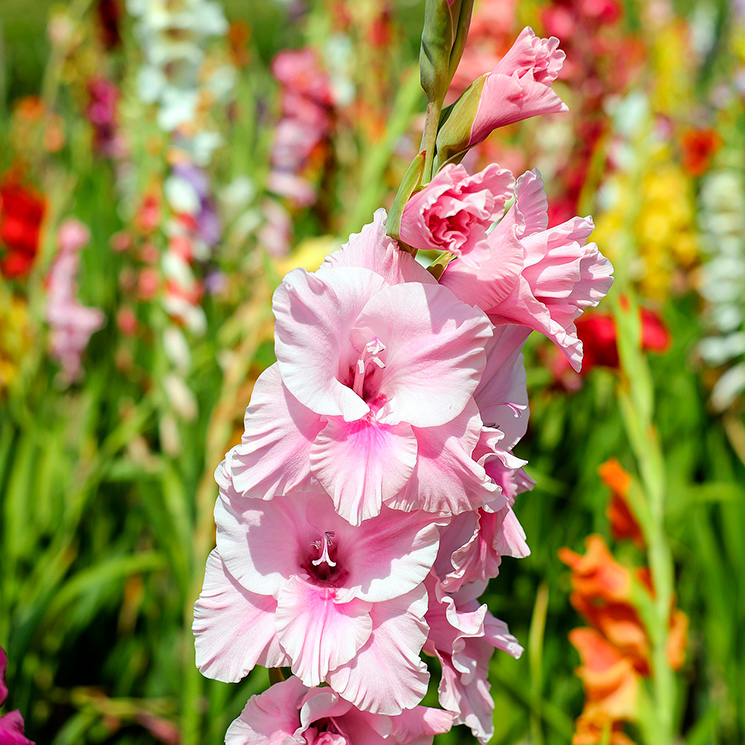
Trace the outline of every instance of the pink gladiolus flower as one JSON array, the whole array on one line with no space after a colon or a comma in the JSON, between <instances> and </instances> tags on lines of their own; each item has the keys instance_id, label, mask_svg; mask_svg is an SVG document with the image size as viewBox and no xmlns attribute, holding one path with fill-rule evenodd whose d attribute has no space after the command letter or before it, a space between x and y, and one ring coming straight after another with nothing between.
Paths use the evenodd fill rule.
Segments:
<instances>
[{"instance_id":1,"label":"pink gladiolus flower","mask_svg":"<svg viewBox=\"0 0 745 745\"><path fill-rule=\"evenodd\" d=\"M381 209L374 220L313 274L300 269L290 273L274 295L277 364L266 371L258 381L246 414L244 439L226 457L238 493L267 500L317 480L330 495L339 514L356 526L379 513L383 504L402 510L420 509L446 516L481 507L499 497L499 490L472 456L483 427L474 397L486 362L484 345L493 332L485 315L461 301L384 235L385 214Z\"/></svg>"},{"instance_id":2,"label":"pink gladiolus flower","mask_svg":"<svg viewBox=\"0 0 745 745\"><path fill-rule=\"evenodd\" d=\"M282 87L282 119L278 122L271 155L272 169L269 179L270 188L277 194L293 200L297 206L308 206L316 199L316 192L312 184L302 178L302 173L314 154L328 138L332 130L334 98L328 77L314 51L307 49L281 51L273 60L272 71Z\"/></svg>"},{"instance_id":3,"label":"pink gladiolus flower","mask_svg":"<svg viewBox=\"0 0 745 745\"><path fill-rule=\"evenodd\" d=\"M471 127L469 147L482 141L495 129L538 115L567 111L567 107L553 91L551 85L558 76L565 58L564 52L558 49L559 41L555 36L548 39L538 38L530 27L526 27L520 34L512 47L492 71L486 75L478 109Z\"/></svg>"},{"instance_id":4,"label":"pink gladiolus flower","mask_svg":"<svg viewBox=\"0 0 745 745\"><path fill-rule=\"evenodd\" d=\"M455 595L444 593L435 577L429 579L429 608L426 618L431 630L424 650L428 653L437 656L442 666L442 676L438 690L440 705L455 714L454 724L465 724L470 727L475 737L484 745L493 735L492 713L494 708L488 677L489 662L495 649L499 649L518 659L523 650L515 637L510 634L506 624L492 616L485 604L480 605L475 598L483 584L465 586Z\"/></svg>"},{"instance_id":5,"label":"pink gladiolus flower","mask_svg":"<svg viewBox=\"0 0 745 745\"><path fill-rule=\"evenodd\" d=\"M0 745L34 745L24 734L24 722L21 714L18 710L14 710L0 717ZM5 676L7 664L7 657L5 652L0 646L0 706L2 706L6 699L8 694L8 689L5 680Z\"/></svg>"},{"instance_id":6,"label":"pink gladiolus flower","mask_svg":"<svg viewBox=\"0 0 745 745\"><path fill-rule=\"evenodd\" d=\"M221 494L216 507L217 549L209 558L203 591L196 604L194 625L198 665L204 674L225 681L239 681L256 663L268 666L289 665L302 682L310 687L325 681L346 700L369 712L394 715L419 703L426 691L429 675L418 656L428 632L424 620L427 604L423 582L436 557L439 535L436 523L428 516L403 514L383 507L380 515L355 528L338 515L326 493L294 492L281 499L267 501L241 498L235 491L224 463L216 473Z\"/></svg>"},{"instance_id":7,"label":"pink gladiolus flower","mask_svg":"<svg viewBox=\"0 0 745 745\"><path fill-rule=\"evenodd\" d=\"M273 686L262 694L251 698L241 714L229 727L226 738L226 745L278 745L285 742L302 743L306 745L350 745L358 743L366 745L431 745L434 735L447 732L452 725L453 715L448 712L420 706L393 717L359 711L328 688L307 688L296 678L291 678Z\"/></svg>"},{"instance_id":8,"label":"pink gladiolus flower","mask_svg":"<svg viewBox=\"0 0 745 745\"><path fill-rule=\"evenodd\" d=\"M51 355L62 364L64 383L70 383L79 377L81 370L81 358L91 336L96 331L103 325L105 319L100 310L83 306L76 298L77 284L76 280L79 264L79 252L88 241L90 236L87 228L81 223L75 220L67 220L60 227L58 235L59 252L48 277L48 299L46 311L46 318L52 329L51 338Z\"/></svg>"},{"instance_id":9,"label":"pink gladiolus flower","mask_svg":"<svg viewBox=\"0 0 745 745\"><path fill-rule=\"evenodd\" d=\"M404 206L400 230L401 239L414 248L449 251L470 266L477 267L488 255L487 230L502 214L505 202L511 196L514 180L510 172L494 164L490 165L478 174L470 175L463 166L451 164L442 169L425 188L413 195Z\"/></svg>"},{"instance_id":10,"label":"pink gladiolus flower","mask_svg":"<svg viewBox=\"0 0 745 745\"><path fill-rule=\"evenodd\" d=\"M534 170L523 174L517 182L515 203L488 237L490 255L477 269L457 260L450 262L441 279L441 283L452 290L456 296L481 308L495 324L520 324L543 333L551 339L562 349L575 370L581 368L582 348L574 322L585 308L597 305L612 286L612 266L593 243L586 242L594 227L591 218L575 218L553 228L548 229L547 202L540 174Z\"/></svg>"}]
</instances>

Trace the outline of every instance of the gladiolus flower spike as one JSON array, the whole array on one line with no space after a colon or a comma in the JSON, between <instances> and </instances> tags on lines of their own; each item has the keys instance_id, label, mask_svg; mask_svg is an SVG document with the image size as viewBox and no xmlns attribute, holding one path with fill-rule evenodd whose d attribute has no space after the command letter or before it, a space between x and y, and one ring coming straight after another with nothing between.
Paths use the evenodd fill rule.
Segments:
<instances>
[{"instance_id":1,"label":"gladiolus flower spike","mask_svg":"<svg viewBox=\"0 0 745 745\"><path fill-rule=\"evenodd\" d=\"M208 559L203 589L194 609L197 665L206 676L228 682L240 681L255 665L290 668L293 675L252 699L228 731L227 745L276 742L284 738L341 745L352 742L427 743L454 724L466 724L482 744L494 733L487 669L495 648L517 658L523 647L479 598L506 556L522 558L530 553L514 508L518 497L534 486L514 450L527 429L528 403L522 347L532 329L546 334L578 369L583 351L573 322L585 309L600 302L612 283L610 264L589 240L593 220L580 217L550 228L541 174L532 170L517 179L494 163L475 175L458 164L445 165L429 179L422 151L400 190L391 220L382 209L314 272L291 270L273 296L276 362L259 377L246 410L244 436L217 467L216 548ZM503 61L468 92L447 116L425 126L437 133L439 165L447 153L464 151L502 124L565 107L550 88L564 60L556 39L543 40L526 28ZM437 692L442 711L421 707L431 677L420 654L436 656L443 671ZM414 258L418 248L443 252L439 272L430 273ZM428 3L428 18L452 18L453 0ZM427 65L450 65L453 48L449 40ZM427 68L423 80L451 80L453 70ZM457 3L458 35L464 33L464 3Z\"/></svg>"}]
</instances>

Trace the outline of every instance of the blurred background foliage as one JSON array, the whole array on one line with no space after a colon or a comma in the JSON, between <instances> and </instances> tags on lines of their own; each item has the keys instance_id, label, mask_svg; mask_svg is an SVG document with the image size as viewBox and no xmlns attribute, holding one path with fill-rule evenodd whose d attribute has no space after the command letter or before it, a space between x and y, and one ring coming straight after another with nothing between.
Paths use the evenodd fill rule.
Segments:
<instances>
[{"instance_id":1,"label":"blurred background foliage","mask_svg":"<svg viewBox=\"0 0 745 745\"><path fill-rule=\"evenodd\" d=\"M0 11L0 243L0 641L8 653L11 703L25 714L30 739L53 745L219 742L250 694L265 688L268 674L258 668L239 686L205 681L194 668L190 613L213 540L213 469L237 437L254 380L273 360L270 294L284 273L297 265L312 269L381 205L388 206L420 138L424 100L418 85L417 60L423 3L352 0L221 2L227 25L211 14L168 38L199 52L177 76L167 59L162 67L180 99L153 90L160 41L147 31L147 14L161 2L3 0ZM494 656L495 745L569 743L584 699L568 634L582 622L570 603L569 571L556 555L564 545L579 551L590 533L609 535L609 490L597 471L611 457L644 482L645 456L623 407L624 394L655 402L642 434L663 456L664 531L675 569L675 602L690 618L686 663L677 675L675 730L687 745L745 742L745 430L742 419L745 361L745 6L736 0L477 0L472 36L453 94L494 65L524 24L560 37L568 58L557 88L571 112L503 129L469 157L472 169L494 160L518 172L537 165L545 176L554 222L590 212L596 219L595 239L617 267L612 299L581 328L587 363L581 377L568 370L544 339L531 339L526 353L532 426L518 449L537 485L516 506L533 554L519 562L507 558L488 593L489 606L527 646L522 660ZM91 231L77 277L79 301L104 313L104 326L90 337L79 374L66 375L49 318L50 276L61 248L56 230L71 217ZM2 230L13 198L22 198L32 247L13 264L14 236ZM282 80L271 63L282 49L310 49L306 81ZM630 303L644 308L641 325L628 337L645 355L618 354L619 312ZM280 151L279 126L292 118L305 134L297 155ZM611 542L616 558L630 566L644 566L645 552L625 541ZM457 728L441 742L470 741L468 730ZM287 90L303 99L288 112Z\"/></svg>"}]
</instances>

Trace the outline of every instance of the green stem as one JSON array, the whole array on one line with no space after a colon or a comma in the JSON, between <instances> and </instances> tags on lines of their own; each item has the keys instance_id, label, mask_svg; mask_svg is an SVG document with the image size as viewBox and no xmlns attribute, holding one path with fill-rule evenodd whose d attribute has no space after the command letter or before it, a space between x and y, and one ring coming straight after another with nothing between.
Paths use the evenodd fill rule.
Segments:
<instances>
[{"instance_id":1,"label":"green stem","mask_svg":"<svg viewBox=\"0 0 745 745\"><path fill-rule=\"evenodd\" d=\"M425 152L425 163L422 184L425 185L432 179L433 174L432 172L436 147L436 140L439 126L439 122L442 106L442 102L438 101L430 101L427 105L424 129L420 150Z\"/></svg>"},{"instance_id":2,"label":"green stem","mask_svg":"<svg viewBox=\"0 0 745 745\"><path fill-rule=\"evenodd\" d=\"M549 587L544 583L538 587L529 633L529 642L528 651L530 674L530 690L531 710L530 715L531 725L532 745L543 745L544 741L543 728L543 682L542 669L543 647L549 595Z\"/></svg>"},{"instance_id":3,"label":"green stem","mask_svg":"<svg viewBox=\"0 0 745 745\"><path fill-rule=\"evenodd\" d=\"M653 733L653 745L672 745L675 735L676 681L667 656L668 629L674 591L673 561L665 531L666 478L664 457L654 422L654 390L648 364L640 346L640 326L638 320L638 310L634 302L629 299L626 304L616 303L615 310L620 356L625 379L619 391L620 409L625 430L636 459L646 505L645 509L637 510L637 518L642 523L647 544L647 554L654 590L651 612L643 614L644 622L650 640L652 669L651 681L653 705L647 710L652 722L644 722L642 732Z\"/></svg>"}]
</instances>

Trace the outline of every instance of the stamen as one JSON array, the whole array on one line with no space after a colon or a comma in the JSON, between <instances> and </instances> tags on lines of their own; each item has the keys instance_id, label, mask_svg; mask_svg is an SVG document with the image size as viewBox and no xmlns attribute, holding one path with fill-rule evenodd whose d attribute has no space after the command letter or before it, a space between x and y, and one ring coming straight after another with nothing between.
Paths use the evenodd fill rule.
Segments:
<instances>
[{"instance_id":1,"label":"stamen","mask_svg":"<svg viewBox=\"0 0 745 745\"><path fill-rule=\"evenodd\" d=\"M385 369L385 364L378 355L385 350L385 346L378 337L373 337L365 346L357 361L356 366L354 379L352 388L357 395L363 398L364 384L365 375L369 363L373 364L380 369Z\"/></svg>"},{"instance_id":2,"label":"stamen","mask_svg":"<svg viewBox=\"0 0 745 745\"><path fill-rule=\"evenodd\" d=\"M322 541L316 541L311 544L314 549L322 550L322 554L319 558L312 561L313 566L318 566L323 562L327 563L329 567L336 567L336 562L332 561L329 554L329 550L333 544L332 545L332 540L336 534L332 531L325 531Z\"/></svg>"}]
</instances>

